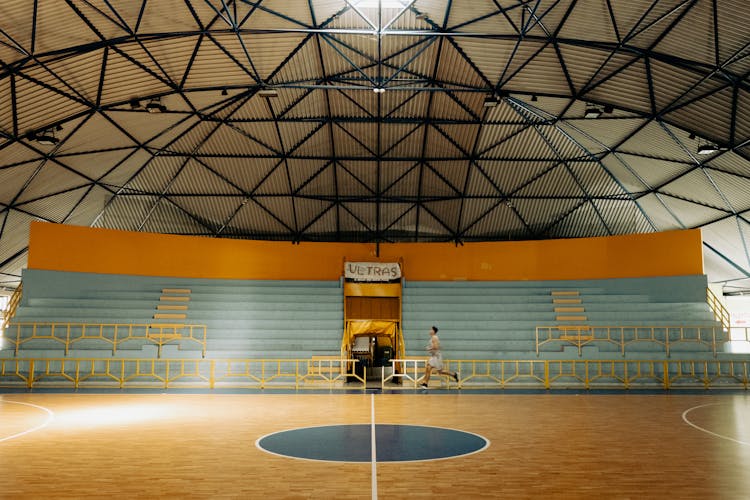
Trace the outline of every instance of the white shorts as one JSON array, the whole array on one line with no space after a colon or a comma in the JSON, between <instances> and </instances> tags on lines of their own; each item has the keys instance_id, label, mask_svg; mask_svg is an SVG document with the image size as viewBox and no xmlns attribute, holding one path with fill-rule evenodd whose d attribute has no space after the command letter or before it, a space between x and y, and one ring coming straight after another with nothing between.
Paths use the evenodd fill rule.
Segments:
<instances>
[{"instance_id":1,"label":"white shorts","mask_svg":"<svg viewBox=\"0 0 750 500\"><path fill-rule=\"evenodd\" d=\"M436 354L433 354L428 361L429 365L434 369L438 370L439 371L443 369L443 364L442 357L440 353Z\"/></svg>"}]
</instances>

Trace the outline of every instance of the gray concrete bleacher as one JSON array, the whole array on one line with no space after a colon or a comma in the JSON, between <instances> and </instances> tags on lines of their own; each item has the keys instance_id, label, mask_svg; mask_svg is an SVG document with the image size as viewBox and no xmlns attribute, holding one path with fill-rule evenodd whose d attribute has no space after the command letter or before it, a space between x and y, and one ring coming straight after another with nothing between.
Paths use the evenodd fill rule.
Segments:
<instances>
[{"instance_id":1,"label":"gray concrete bleacher","mask_svg":"<svg viewBox=\"0 0 750 500\"><path fill-rule=\"evenodd\" d=\"M646 341L629 344L623 356L619 346L599 341L578 347L561 341L544 344L537 357L535 331L537 326L683 326L719 328L705 300L706 276L680 276L659 278L522 282L403 282L403 327L407 357L423 357L431 325L438 325L446 360L628 360L636 370L638 360L715 360L709 345L692 342L671 343L668 357L663 344ZM24 273L24 297L6 336L14 335L13 324L32 322L111 324L206 324L206 359L221 360L309 358L339 353L343 326L343 299L340 281L257 281L186 279L108 275L29 270ZM102 339L84 338L71 344L67 355L59 342L42 338L21 344L17 358L56 359L96 358L153 359L202 359L202 346L184 338L165 343L160 349L147 339L134 339L117 345L116 352ZM160 314L170 316L171 311L157 311L165 289L189 289L186 307L177 311L183 319L155 318ZM577 292L564 298L574 297L572 320L562 320L566 313L556 312L553 292ZM16 357L13 349L6 340L0 358ZM111 335L113 326L103 327L103 336ZM529 367L539 377L539 364ZM235 368L240 373L244 368L239 360ZM22 328L22 337L29 334L29 327ZM137 371L137 366L129 364L127 370ZM53 367L67 361L52 361ZM570 375L564 374L557 379L563 381ZM720 353L718 359L731 359ZM229 365L221 364L225 373Z\"/></svg>"},{"instance_id":2,"label":"gray concrete bleacher","mask_svg":"<svg viewBox=\"0 0 750 500\"><path fill-rule=\"evenodd\" d=\"M342 334L343 312L342 290L338 281L266 281L210 280L110 275L29 270L24 273L24 295L6 336L15 337L18 324L36 322L110 324L175 325L206 325L206 358L307 358L313 355L339 353ZM111 346L99 339L86 338L72 343L67 357L119 356L148 358L155 355L154 344L143 338L119 344L114 355ZM188 305L179 320L158 318L157 308L163 289L190 289ZM23 343L20 348L28 357L57 357L65 355L63 347L58 341L41 338ZM161 357L191 358L201 354L202 346L184 338L162 347ZM112 339L114 326L105 326L103 335ZM30 335L32 326L22 326L21 339ZM9 346L8 341L0 355L8 357Z\"/></svg>"},{"instance_id":3,"label":"gray concrete bleacher","mask_svg":"<svg viewBox=\"0 0 750 500\"><path fill-rule=\"evenodd\" d=\"M445 357L453 359L537 359L535 332L536 326L678 326L703 327L708 330L719 326L705 300L706 276L679 276L658 278L527 282L406 282L403 291L403 327L408 356L423 355L430 325L438 325ZM660 359L666 355L664 347L657 342L640 341L627 344L624 357L638 359ZM571 316L556 312L553 293L557 291L576 291L583 312L570 313L575 319L568 321L559 318ZM564 342L551 342L540 349L539 359L580 359L579 349ZM710 347L701 343L685 341L670 343L670 356L713 356ZM586 358L595 359L622 358L620 346L603 342L594 342L583 347Z\"/></svg>"}]
</instances>

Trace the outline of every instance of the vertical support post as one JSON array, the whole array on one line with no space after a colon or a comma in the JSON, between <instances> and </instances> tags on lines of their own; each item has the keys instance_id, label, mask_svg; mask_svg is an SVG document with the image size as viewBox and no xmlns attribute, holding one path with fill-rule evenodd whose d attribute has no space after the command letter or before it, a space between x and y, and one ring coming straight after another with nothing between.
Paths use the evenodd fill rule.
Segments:
<instances>
[{"instance_id":1,"label":"vertical support post","mask_svg":"<svg viewBox=\"0 0 750 500\"><path fill-rule=\"evenodd\" d=\"M712 332L712 344L713 356L717 358L716 339L716 329L717 328L713 327L711 328Z\"/></svg>"},{"instance_id":2,"label":"vertical support post","mask_svg":"<svg viewBox=\"0 0 750 500\"><path fill-rule=\"evenodd\" d=\"M70 338L70 334L71 324L67 323L66 327L66 331L65 350L64 349L65 356L67 356L69 352ZM52 331L52 335L53 339L55 337L54 332L55 324L54 326L54 322L51 326Z\"/></svg>"},{"instance_id":3,"label":"vertical support post","mask_svg":"<svg viewBox=\"0 0 750 500\"><path fill-rule=\"evenodd\" d=\"M33 386L35 375L35 360L31 359L29 363L29 371L27 381L27 386L30 390Z\"/></svg>"}]
</instances>

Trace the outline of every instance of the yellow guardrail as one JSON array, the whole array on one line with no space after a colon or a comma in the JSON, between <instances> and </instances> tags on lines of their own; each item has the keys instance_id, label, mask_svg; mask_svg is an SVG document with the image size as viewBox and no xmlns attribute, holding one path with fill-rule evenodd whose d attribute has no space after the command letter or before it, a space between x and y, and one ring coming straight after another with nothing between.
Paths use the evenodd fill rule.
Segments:
<instances>
[{"instance_id":1,"label":"yellow guardrail","mask_svg":"<svg viewBox=\"0 0 750 500\"><path fill-rule=\"evenodd\" d=\"M6 308L2 312L2 316L0 319L0 332L4 331L7 328L8 324L13 317L21 300L22 296L22 284L20 284L11 295Z\"/></svg>"},{"instance_id":2,"label":"yellow guardrail","mask_svg":"<svg viewBox=\"0 0 750 500\"><path fill-rule=\"evenodd\" d=\"M284 388L305 389L312 388L349 389L347 381L364 390L367 382L354 374L355 359L123 359L66 358L44 359L0 358L0 387L61 387L66 388L93 387L130 388L147 387L180 388L246 388L263 389ZM684 388L747 389L750 385L750 360L619 360L453 360L445 362L446 369L459 373L459 382L454 384L451 377L441 377L441 386L453 389L556 389L622 389L641 388L674 389ZM391 359L392 366L400 365L407 367L400 375L403 389L414 389L424 369L425 360L421 358ZM395 371L381 379L382 388L395 389Z\"/></svg>"},{"instance_id":3,"label":"yellow guardrail","mask_svg":"<svg viewBox=\"0 0 750 500\"><path fill-rule=\"evenodd\" d=\"M19 348L25 343L37 340L50 340L63 344L66 357L72 346L77 342L88 340L100 341L115 353L118 347L125 342L136 340L147 341L157 346L157 357L161 356L162 346L180 340L186 340L200 344L202 356L205 357L207 330L206 325L188 324L175 325L169 324L87 323L64 322L14 322L8 326L4 339L14 345L15 355L18 355Z\"/></svg>"},{"instance_id":4,"label":"yellow guardrail","mask_svg":"<svg viewBox=\"0 0 750 500\"><path fill-rule=\"evenodd\" d=\"M239 388L313 388L342 386L347 382L354 382L366 387L366 382L354 369L357 360L328 357L319 357L311 359L156 359L77 358L0 358L0 387L15 387L22 386L30 389L38 386L79 388L84 387L105 387L128 388L146 387Z\"/></svg>"},{"instance_id":5,"label":"yellow guardrail","mask_svg":"<svg viewBox=\"0 0 750 500\"><path fill-rule=\"evenodd\" d=\"M709 288L706 288L706 292L707 302L714 315L715 319L720 322L724 330L725 331L729 331L731 323L731 318L729 312L724 305Z\"/></svg>"},{"instance_id":6,"label":"yellow guardrail","mask_svg":"<svg viewBox=\"0 0 750 500\"><path fill-rule=\"evenodd\" d=\"M750 360L512 360L453 360L444 362L445 370L458 372L459 382L454 387L451 376L441 376L441 385L448 388L455 387L460 389L481 388L509 389L516 388L537 388L541 389L564 388L609 388L629 389L634 387L667 389L688 388L738 388L747 389L750 385ZM423 358L391 359L393 370L391 375L383 375L380 386L385 389L387 383L398 380L410 382L409 387L417 388L427 359ZM396 375L395 366L406 366L402 373Z\"/></svg>"},{"instance_id":7,"label":"yellow guardrail","mask_svg":"<svg viewBox=\"0 0 750 500\"><path fill-rule=\"evenodd\" d=\"M577 326L568 326L556 325L554 326L537 326L535 330L535 345L537 357L540 353L540 347L549 343L558 343L576 346L581 357L583 346L596 342L603 343L610 343L618 346L623 356L627 345L642 342L649 342L663 346L667 356L670 355L671 344L689 342L703 344L709 347L715 357L717 353L717 344L730 341L728 332L720 328L705 326L594 326L585 325Z\"/></svg>"},{"instance_id":8,"label":"yellow guardrail","mask_svg":"<svg viewBox=\"0 0 750 500\"><path fill-rule=\"evenodd\" d=\"M746 327L732 326L729 331L730 342L750 342L750 327Z\"/></svg>"}]
</instances>

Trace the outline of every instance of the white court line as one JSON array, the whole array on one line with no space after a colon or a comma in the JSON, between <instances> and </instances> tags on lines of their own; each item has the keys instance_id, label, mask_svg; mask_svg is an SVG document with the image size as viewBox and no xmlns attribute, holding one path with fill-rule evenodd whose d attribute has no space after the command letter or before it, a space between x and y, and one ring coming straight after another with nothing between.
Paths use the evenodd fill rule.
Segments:
<instances>
[{"instance_id":1,"label":"white court line","mask_svg":"<svg viewBox=\"0 0 750 500\"><path fill-rule=\"evenodd\" d=\"M691 422L687 417L688 413L696 409L702 408L704 407L721 405L723 403L710 403L689 408L682 413L682 417L683 421L692 427L700 431L721 439L723 439L737 443L743 445L750 446L750 443L742 441L710 431Z\"/></svg>"},{"instance_id":2,"label":"white court line","mask_svg":"<svg viewBox=\"0 0 750 500\"><path fill-rule=\"evenodd\" d=\"M18 404L28 406L39 409L45 411L48 415L47 420L40 425L16 434L0 438L0 442L11 440L36 431L41 429L45 427L55 418L55 414L47 408L40 406L34 404L7 400L0 401L0 405L7 403Z\"/></svg>"},{"instance_id":3,"label":"white court line","mask_svg":"<svg viewBox=\"0 0 750 500\"><path fill-rule=\"evenodd\" d=\"M378 495L377 490L377 470L376 447L376 438L375 431L376 433L375 420L375 412L374 393L371 393L371 450L372 478L371 482L372 486L372 500L377 500Z\"/></svg>"}]
</instances>

